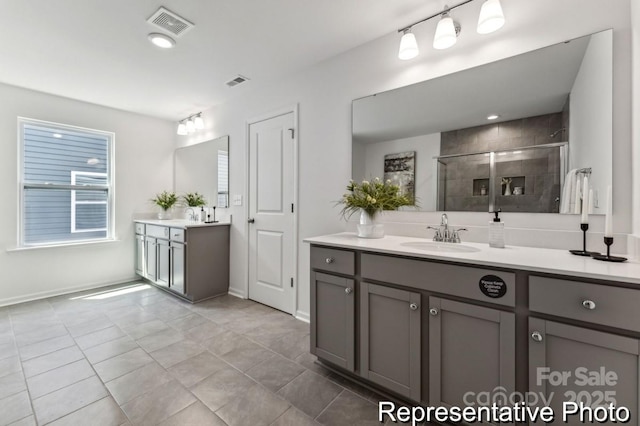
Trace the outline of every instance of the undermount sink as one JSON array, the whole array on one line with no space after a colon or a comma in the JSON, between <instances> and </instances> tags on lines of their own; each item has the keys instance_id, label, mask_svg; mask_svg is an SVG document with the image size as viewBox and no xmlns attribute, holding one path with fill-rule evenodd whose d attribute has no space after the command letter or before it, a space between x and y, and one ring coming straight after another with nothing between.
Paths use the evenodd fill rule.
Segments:
<instances>
[{"instance_id":1,"label":"undermount sink","mask_svg":"<svg viewBox=\"0 0 640 426\"><path fill-rule=\"evenodd\" d=\"M429 241L415 241L411 242L404 242L399 245L410 248L428 251L437 252L462 253L468 253L481 251L478 248L470 246L457 243L452 243Z\"/></svg>"}]
</instances>

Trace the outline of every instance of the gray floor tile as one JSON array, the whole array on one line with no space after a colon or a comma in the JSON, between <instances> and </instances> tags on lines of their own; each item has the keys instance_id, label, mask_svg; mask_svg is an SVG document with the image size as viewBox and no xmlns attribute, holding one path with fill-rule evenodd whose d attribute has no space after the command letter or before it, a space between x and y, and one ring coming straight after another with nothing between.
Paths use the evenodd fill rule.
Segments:
<instances>
[{"instance_id":1,"label":"gray floor tile","mask_svg":"<svg viewBox=\"0 0 640 426\"><path fill-rule=\"evenodd\" d=\"M190 339L197 342L201 343L206 341L225 332L226 331L223 327L212 322L207 319L205 319L206 322L185 331L185 336Z\"/></svg>"},{"instance_id":2,"label":"gray floor tile","mask_svg":"<svg viewBox=\"0 0 640 426\"><path fill-rule=\"evenodd\" d=\"M196 401L196 398L176 381L170 381L150 392L142 395L122 406L122 408L131 422L135 424L150 425L155 425L181 411Z\"/></svg>"},{"instance_id":3,"label":"gray floor tile","mask_svg":"<svg viewBox=\"0 0 640 426\"><path fill-rule=\"evenodd\" d=\"M10 424L10 426L37 426L37 424L34 416L33 415L29 415L29 416L17 421Z\"/></svg>"},{"instance_id":4,"label":"gray floor tile","mask_svg":"<svg viewBox=\"0 0 640 426\"><path fill-rule=\"evenodd\" d=\"M127 336L95 346L84 351L86 358L93 364L95 364L130 351L139 347L134 340Z\"/></svg>"},{"instance_id":5,"label":"gray floor tile","mask_svg":"<svg viewBox=\"0 0 640 426\"><path fill-rule=\"evenodd\" d=\"M332 372L326 377L331 381L360 396L368 400L376 394L373 391L353 381L338 374Z\"/></svg>"},{"instance_id":6,"label":"gray floor tile","mask_svg":"<svg viewBox=\"0 0 640 426\"><path fill-rule=\"evenodd\" d=\"M296 363L278 355L276 355L271 358L262 362L248 370L246 374L270 390L276 392L303 372L305 371L305 368Z\"/></svg>"},{"instance_id":7,"label":"gray floor tile","mask_svg":"<svg viewBox=\"0 0 640 426\"><path fill-rule=\"evenodd\" d=\"M13 357L18 356L18 350L13 339L11 339L11 340L5 343L0 344L0 360Z\"/></svg>"},{"instance_id":8,"label":"gray floor tile","mask_svg":"<svg viewBox=\"0 0 640 426\"><path fill-rule=\"evenodd\" d=\"M162 385L172 380L172 376L155 362L149 364L106 383L108 389L118 404L122 405L143 394L149 392Z\"/></svg>"},{"instance_id":9,"label":"gray floor tile","mask_svg":"<svg viewBox=\"0 0 640 426\"><path fill-rule=\"evenodd\" d=\"M245 371L268 359L272 358L275 354L267 349L253 342L244 342L237 347L221 356L219 357L241 371Z\"/></svg>"},{"instance_id":10,"label":"gray floor tile","mask_svg":"<svg viewBox=\"0 0 640 426\"><path fill-rule=\"evenodd\" d=\"M376 405L349 391L343 391L316 419L320 424L331 425L343 425L347 424L352 425L356 424L365 426L368 425L375 426L379 425L378 418L378 410Z\"/></svg>"},{"instance_id":11,"label":"gray floor tile","mask_svg":"<svg viewBox=\"0 0 640 426\"><path fill-rule=\"evenodd\" d=\"M209 339L202 344L213 353L217 355L223 355L237 348L256 344L248 339L238 334L227 330L225 330L214 337Z\"/></svg>"},{"instance_id":12,"label":"gray floor tile","mask_svg":"<svg viewBox=\"0 0 640 426\"><path fill-rule=\"evenodd\" d=\"M17 372L5 376L0 379L0 399L8 397L23 391L27 390L26 383L22 372Z\"/></svg>"},{"instance_id":13,"label":"gray floor tile","mask_svg":"<svg viewBox=\"0 0 640 426\"><path fill-rule=\"evenodd\" d=\"M156 316L160 319L166 322L170 322L176 319L190 315L192 312L188 309L173 302L161 302L156 304L150 305L144 308L144 310L151 313Z\"/></svg>"},{"instance_id":14,"label":"gray floor tile","mask_svg":"<svg viewBox=\"0 0 640 426\"><path fill-rule=\"evenodd\" d=\"M18 356L14 356L0 360L0 378L18 372L22 372L22 367Z\"/></svg>"},{"instance_id":15,"label":"gray floor tile","mask_svg":"<svg viewBox=\"0 0 640 426\"><path fill-rule=\"evenodd\" d=\"M290 406L286 401L278 397L271 392L256 384L250 387L238 397L230 401L215 413L225 422L231 426L256 425L262 425L266 426L270 424L283 414Z\"/></svg>"},{"instance_id":16,"label":"gray floor tile","mask_svg":"<svg viewBox=\"0 0 640 426\"><path fill-rule=\"evenodd\" d=\"M16 334L16 344L20 347L26 346L56 337L57 337L69 334L66 329L63 325L56 325L52 326L43 328L41 327L23 334Z\"/></svg>"},{"instance_id":17,"label":"gray floor tile","mask_svg":"<svg viewBox=\"0 0 640 426\"><path fill-rule=\"evenodd\" d=\"M226 426L226 423L223 421L203 404L198 400L191 405L160 423L161 426L198 426L202 425L215 426Z\"/></svg>"},{"instance_id":18,"label":"gray floor tile","mask_svg":"<svg viewBox=\"0 0 640 426\"><path fill-rule=\"evenodd\" d=\"M96 371L100 377L105 383L154 361L144 350L138 348L133 350L103 361L94 365Z\"/></svg>"},{"instance_id":19,"label":"gray floor tile","mask_svg":"<svg viewBox=\"0 0 640 426\"><path fill-rule=\"evenodd\" d=\"M95 376L86 379L33 400L33 405L36 417L39 424L44 424L62 417L109 395L101 381Z\"/></svg>"},{"instance_id":20,"label":"gray floor tile","mask_svg":"<svg viewBox=\"0 0 640 426\"><path fill-rule=\"evenodd\" d=\"M137 340L138 345L140 346L148 352L152 352L182 340L184 339L184 335L180 332L169 328L169 329L164 330L157 333L151 334Z\"/></svg>"},{"instance_id":21,"label":"gray floor tile","mask_svg":"<svg viewBox=\"0 0 640 426\"><path fill-rule=\"evenodd\" d=\"M110 397L105 397L59 419L49 424L52 426L78 426L82 425L101 426L117 426L127 423L127 418L116 402Z\"/></svg>"},{"instance_id":22,"label":"gray floor tile","mask_svg":"<svg viewBox=\"0 0 640 426\"><path fill-rule=\"evenodd\" d=\"M108 317L101 313L99 313L96 317L95 314L91 314L91 317L85 317L85 320L80 322L73 325L66 324L68 332L75 338L91 333L111 327L115 324L111 321Z\"/></svg>"},{"instance_id":23,"label":"gray floor tile","mask_svg":"<svg viewBox=\"0 0 640 426\"><path fill-rule=\"evenodd\" d=\"M168 370L172 375L186 387L190 387L214 373L222 369L229 368L228 364L209 352L204 352L170 367Z\"/></svg>"},{"instance_id":24,"label":"gray floor tile","mask_svg":"<svg viewBox=\"0 0 640 426\"><path fill-rule=\"evenodd\" d=\"M211 375L191 388L191 392L210 409L215 412L217 410L246 392L246 390L255 385L255 382L233 368L228 367L217 372Z\"/></svg>"},{"instance_id":25,"label":"gray floor tile","mask_svg":"<svg viewBox=\"0 0 640 426\"><path fill-rule=\"evenodd\" d=\"M169 326L179 331L185 332L190 329L205 324L210 323L210 321L202 316L195 313L192 313L188 315L169 322L168 321Z\"/></svg>"},{"instance_id":26,"label":"gray floor tile","mask_svg":"<svg viewBox=\"0 0 640 426\"><path fill-rule=\"evenodd\" d=\"M30 396L34 399L49 393L85 379L95 375L95 373L86 359L83 359L29 378L27 380Z\"/></svg>"},{"instance_id":27,"label":"gray floor tile","mask_svg":"<svg viewBox=\"0 0 640 426\"><path fill-rule=\"evenodd\" d=\"M115 340L121 337L123 337L126 335L116 326L112 326L107 328L106 328L75 338L77 345L83 350L87 349L94 346L110 341Z\"/></svg>"},{"instance_id":28,"label":"gray floor tile","mask_svg":"<svg viewBox=\"0 0 640 426\"><path fill-rule=\"evenodd\" d=\"M175 343L150 353L151 356L161 365L165 368L168 368L201 353L205 351L203 347L196 343L190 340L182 340Z\"/></svg>"},{"instance_id":29,"label":"gray floor tile","mask_svg":"<svg viewBox=\"0 0 640 426\"><path fill-rule=\"evenodd\" d=\"M73 338L69 335L62 335L64 336L57 337L39 342L31 345L24 346L19 349L21 359L24 361L40 356L44 355L75 345Z\"/></svg>"},{"instance_id":30,"label":"gray floor tile","mask_svg":"<svg viewBox=\"0 0 640 426\"><path fill-rule=\"evenodd\" d=\"M62 366L79 360L84 358L83 353L75 346L71 346L66 348L22 362L25 375L28 378Z\"/></svg>"},{"instance_id":31,"label":"gray floor tile","mask_svg":"<svg viewBox=\"0 0 640 426\"><path fill-rule=\"evenodd\" d=\"M319 424L308 416L297 409L293 407L291 407L271 425L274 426L316 426Z\"/></svg>"},{"instance_id":32,"label":"gray floor tile","mask_svg":"<svg viewBox=\"0 0 640 426\"><path fill-rule=\"evenodd\" d=\"M142 324L159 319L154 315L145 311L141 308L123 308L121 314L110 314L110 319L117 325L123 328L133 327Z\"/></svg>"},{"instance_id":33,"label":"gray floor tile","mask_svg":"<svg viewBox=\"0 0 640 426\"><path fill-rule=\"evenodd\" d=\"M27 391L24 391L2 399L0 399L0 413L3 413L0 417L0 425L8 425L31 415L32 411L30 399Z\"/></svg>"},{"instance_id":34,"label":"gray floor tile","mask_svg":"<svg viewBox=\"0 0 640 426\"><path fill-rule=\"evenodd\" d=\"M286 399L299 409L314 418L339 394L344 389L323 377L309 371L306 371L299 376L280 390L278 394Z\"/></svg>"},{"instance_id":35,"label":"gray floor tile","mask_svg":"<svg viewBox=\"0 0 640 426\"><path fill-rule=\"evenodd\" d=\"M139 339L145 336L169 329L169 328L163 321L155 319L151 321L140 324L137 324L130 327L124 327L122 328L124 332L134 339Z\"/></svg>"},{"instance_id":36,"label":"gray floor tile","mask_svg":"<svg viewBox=\"0 0 640 426\"><path fill-rule=\"evenodd\" d=\"M327 376L332 372L317 362L317 357L309 352L306 352L296 357L295 361L303 366L308 369L322 376Z\"/></svg>"}]
</instances>

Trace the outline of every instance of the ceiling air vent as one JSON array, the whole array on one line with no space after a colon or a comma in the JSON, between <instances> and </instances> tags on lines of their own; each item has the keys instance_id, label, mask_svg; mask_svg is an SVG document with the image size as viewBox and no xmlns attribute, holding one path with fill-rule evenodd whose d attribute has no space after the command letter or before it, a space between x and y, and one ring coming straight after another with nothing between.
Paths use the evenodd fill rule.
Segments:
<instances>
[{"instance_id":1,"label":"ceiling air vent","mask_svg":"<svg viewBox=\"0 0 640 426\"><path fill-rule=\"evenodd\" d=\"M147 21L151 24L176 36L179 37L183 35L195 26L194 24L161 6Z\"/></svg>"},{"instance_id":2,"label":"ceiling air vent","mask_svg":"<svg viewBox=\"0 0 640 426\"><path fill-rule=\"evenodd\" d=\"M249 80L249 79L240 75L238 75L238 76L227 82L226 83L227 86L229 87L233 87L243 83Z\"/></svg>"}]
</instances>

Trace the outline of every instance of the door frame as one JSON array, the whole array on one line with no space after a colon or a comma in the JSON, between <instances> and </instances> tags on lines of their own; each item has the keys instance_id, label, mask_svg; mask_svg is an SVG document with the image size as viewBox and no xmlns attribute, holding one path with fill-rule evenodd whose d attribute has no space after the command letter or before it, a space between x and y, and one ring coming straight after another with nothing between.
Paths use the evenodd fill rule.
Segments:
<instances>
[{"instance_id":1,"label":"door frame","mask_svg":"<svg viewBox=\"0 0 640 426\"><path fill-rule=\"evenodd\" d=\"M250 166L250 126L257 123L290 113L293 113L293 125L294 129L293 146L293 202L295 206L293 216L293 269L292 273L294 281L294 290L292 294L293 302L293 309L292 316L299 318L298 311L299 278L298 273L298 218L300 208L299 205L299 147L298 142L299 136L298 113L298 103L292 105L273 110L274 111L250 118L245 121L245 167L246 171L245 188L245 222L244 226L246 238L246 251L245 290L246 299L249 299L249 283L250 249L249 238L250 226L246 219L250 218L250 212L249 197L251 173Z\"/></svg>"}]
</instances>

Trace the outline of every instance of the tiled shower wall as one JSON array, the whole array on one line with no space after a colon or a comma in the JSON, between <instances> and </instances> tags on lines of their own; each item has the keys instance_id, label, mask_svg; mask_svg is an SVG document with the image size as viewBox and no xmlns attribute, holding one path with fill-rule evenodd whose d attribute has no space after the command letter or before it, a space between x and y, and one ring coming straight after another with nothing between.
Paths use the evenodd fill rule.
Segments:
<instances>
[{"instance_id":1,"label":"tiled shower wall","mask_svg":"<svg viewBox=\"0 0 640 426\"><path fill-rule=\"evenodd\" d=\"M495 208L513 212L558 212L560 191L560 163L559 150L557 149L527 150L519 154L508 153L502 156L496 156L496 180L494 184L494 190L497 195ZM446 132L441 134L441 155L474 153L505 150L564 141L568 141L568 121L566 112L550 114ZM487 211L489 207L488 187L485 196L477 192L482 179L489 179L489 157L482 154L454 158L446 160L446 165L440 165L439 198L439 210L460 211ZM512 178L512 191L515 186L521 186L523 191L521 195L504 196L505 186L501 184L503 177Z\"/></svg>"}]
</instances>

